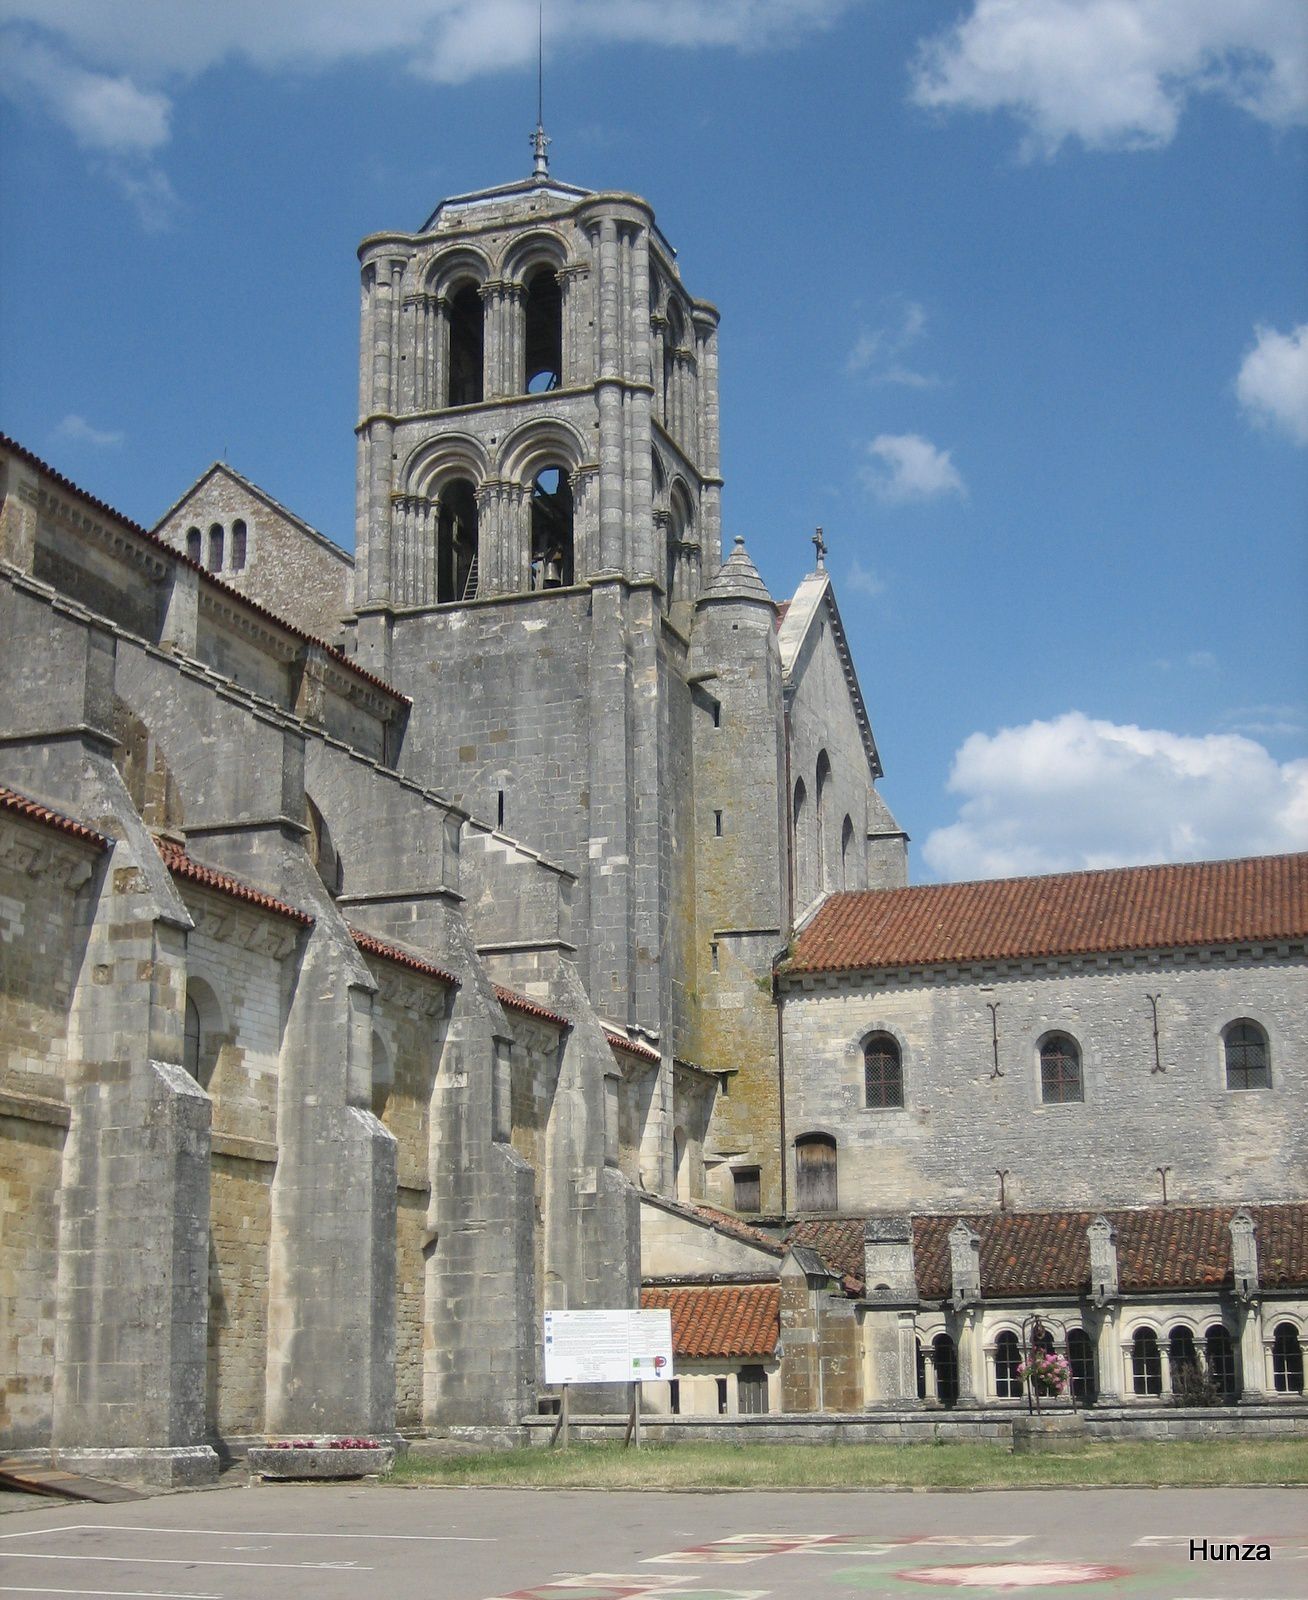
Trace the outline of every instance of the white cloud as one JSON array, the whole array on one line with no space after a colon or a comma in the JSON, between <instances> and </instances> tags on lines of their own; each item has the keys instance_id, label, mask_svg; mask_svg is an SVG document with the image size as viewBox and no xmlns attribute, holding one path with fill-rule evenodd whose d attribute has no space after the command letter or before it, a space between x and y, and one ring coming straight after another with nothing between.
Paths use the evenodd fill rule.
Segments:
<instances>
[{"instance_id":1,"label":"white cloud","mask_svg":"<svg viewBox=\"0 0 1308 1600\"><path fill-rule=\"evenodd\" d=\"M848 375L863 377L869 382L895 384L916 388L935 388L941 380L903 364L902 356L924 334L927 319L925 309L915 300L900 303L894 319L877 329L861 329L845 362Z\"/></svg>"},{"instance_id":2,"label":"white cloud","mask_svg":"<svg viewBox=\"0 0 1308 1600\"><path fill-rule=\"evenodd\" d=\"M1156 148L1171 142L1188 99L1202 93L1220 95L1266 123L1285 125L1308 120L1308 7L1303 0L978 0L962 21L925 43L916 62L912 95L919 105L947 110L1009 111L1026 124L1025 154L1053 155L1068 138L1099 149Z\"/></svg>"},{"instance_id":3,"label":"white cloud","mask_svg":"<svg viewBox=\"0 0 1308 1600\"><path fill-rule=\"evenodd\" d=\"M875 464L862 470L864 481L881 500L890 503L919 501L952 494L962 497L967 493L964 482L952 462L950 452L941 450L918 434L893 435L881 434L866 447Z\"/></svg>"},{"instance_id":4,"label":"white cloud","mask_svg":"<svg viewBox=\"0 0 1308 1600\"><path fill-rule=\"evenodd\" d=\"M1236 389L1240 403L1255 421L1281 431L1297 443L1308 445L1308 323L1303 323L1287 335L1263 326L1256 329L1256 344L1245 356L1237 378Z\"/></svg>"},{"instance_id":5,"label":"white cloud","mask_svg":"<svg viewBox=\"0 0 1308 1600\"><path fill-rule=\"evenodd\" d=\"M191 0L57 0L0 0L0 22L44 31L88 63L149 83L192 77L229 58L242 58L264 70L319 68L370 57L394 56L417 74L437 82L456 83L484 73L516 69L536 60L537 0L390 0L384 5L345 0L231 0L199 5ZM545 17L547 55L555 49L609 43L758 50L785 44L831 24L858 0L550 0Z\"/></svg>"},{"instance_id":6,"label":"white cloud","mask_svg":"<svg viewBox=\"0 0 1308 1600\"><path fill-rule=\"evenodd\" d=\"M844 587L851 592L862 594L870 598L875 598L884 592L886 585L884 581L874 570L864 567L856 555L852 560L844 581Z\"/></svg>"},{"instance_id":7,"label":"white cloud","mask_svg":"<svg viewBox=\"0 0 1308 1600\"><path fill-rule=\"evenodd\" d=\"M152 153L168 141L171 106L166 96L156 91L139 89L127 77L85 70L43 45L7 36L0 57L0 86L20 101L34 97L69 130L83 148L139 157Z\"/></svg>"},{"instance_id":8,"label":"white cloud","mask_svg":"<svg viewBox=\"0 0 1308 1600\"><path fill-rule=\"evenodd\" d=\"M1051 720L969 736L955 755L947 787L962 798L957 822L930 833L922 853L930 869L944 879L961 879L1308 849L1308 758L1278 763L1261 743L1234 733L1191 736L1092 719L1071 711Z\"/></svg>"},{"instance_id":9,"label":"white cloud","mask_svg":"<svg viewBox=\"0 0 1308 1600\"><path fill-rule=\"evenodd\" d=\"M79 415L70 413L64 417L54 430L54 436L61 441L88 444L98 448L116 448L124 443L125 435L121 430L104 430L96 428Z\"/></svg>"}]
</instances>

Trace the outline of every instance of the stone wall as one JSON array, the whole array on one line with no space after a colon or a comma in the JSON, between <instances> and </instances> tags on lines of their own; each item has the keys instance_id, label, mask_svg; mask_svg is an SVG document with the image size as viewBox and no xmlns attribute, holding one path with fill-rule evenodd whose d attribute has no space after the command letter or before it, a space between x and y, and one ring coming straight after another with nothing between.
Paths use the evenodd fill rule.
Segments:
<instances>
[{"instance_id":1,"label":"stone wall","mask_svg":"<svg viewBox=\"0 0 1308 1600\"><path fill-rule=\"evenodd\" d=\"M163 518L154 531L173 548L186 554L190 530L200 533L201 563L228 585L316 637L334 644L353 599L353 559L348 553L221 463L215 463ZM237 566L236 522L245 526L245 559ZM211 561L211 529L220 528L221 563Z\"/></svg>"},{"instance_id":2,"label":"stone wall","mask_svg":"<svg viewBox=\"0 0 1308 1600\"><path fill-rule=\"evenodd\" d=\"M831 1132L838 1140L840 1208L844 1211L986 1209L998 1200L996 1169L1006 1170L1006 1203L1013 1209L1130 1205L1161 1196L1158 1166L1167 1166L1167 1197L1176 1203L1283 1198L1303 1193L1308 1176L1300 1130L1308 1110L1308 967L1302 955L1219 951L1039 964L976 974L943 969L805 987L786 985L784 1011L788 1139L813 1131ZM1220 1030L1242 1016L1259 1020L1270 1037L1272 1088L1227 1090ZM1083 1052L1084 1102L1041 1104L1039 1044L1055 1028L1073 1035ZM891 1033L902 1051L905 1104L902 1109L869 1109L864 1106L863 1042L874 1030ZM1160 1072L1155 1070L1150 993L1158 996ZM998 1005L999 1072L995 1077L990 1002Z\"/></svg>"}]
</instances>

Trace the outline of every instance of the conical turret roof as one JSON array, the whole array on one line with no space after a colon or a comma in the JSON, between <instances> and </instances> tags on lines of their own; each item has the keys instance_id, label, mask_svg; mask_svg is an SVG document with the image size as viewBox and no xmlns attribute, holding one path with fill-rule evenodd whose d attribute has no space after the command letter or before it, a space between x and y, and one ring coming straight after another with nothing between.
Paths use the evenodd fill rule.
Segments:
<instances>
[{"instance_id":1,"label":"conical turret roof","mask_svg":"<svg viewBox=\"0 0 1308 1600\"><path fill-rule=\"evenodd\" d=\"M741 600L773 605L772 598L746 549L743 535L735 535L733 551L700 596L700 605L710 601Z\"/></svg>"}]
</instances>

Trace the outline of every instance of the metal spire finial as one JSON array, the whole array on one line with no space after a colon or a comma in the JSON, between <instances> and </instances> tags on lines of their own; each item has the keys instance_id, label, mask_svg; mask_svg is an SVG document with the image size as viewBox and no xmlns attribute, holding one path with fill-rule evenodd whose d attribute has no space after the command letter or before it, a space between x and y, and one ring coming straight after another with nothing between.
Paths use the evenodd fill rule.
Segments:
<instances>
[{"instance_id":1,"label":"metal spire finial","mask_svg":"<svg viewBox=\"0 0 1308 1600\"><path fill-rule=\"evenodd\" d=\"M536 127L531 138L534 156L533 177L537 179L547 179L549 175L548 146L551 142L543 129L543 0L539 1L538 8L538 115Z\"/></svg>"},{"instance_id":2,"label":"metal spire finial","mask_svg":"<svg viewBox=\"0 0 1308 1600\"><path fill-rule=\"evenodd\" d=\"M825 571L825 559L828 548L825 541L822 527L818 526L811 541L815 546L818 572Z\"/></svg>"}]
</instances>

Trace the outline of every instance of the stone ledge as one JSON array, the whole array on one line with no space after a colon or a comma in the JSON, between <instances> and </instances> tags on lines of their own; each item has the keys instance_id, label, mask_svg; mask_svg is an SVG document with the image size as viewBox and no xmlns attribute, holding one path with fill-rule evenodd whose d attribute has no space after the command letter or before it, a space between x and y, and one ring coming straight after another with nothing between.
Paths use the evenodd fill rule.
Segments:
<instances>
[{"instance_id":1,"label":"stone ledge","mask_svg":"<svg viewBox=\"0 0 1308 1600\"><path fill-rule=\"evenodd\" d=\"M201 1486L215 1483L219 1474L219 1459L212 1446L199 1446L120 1448L57 1448L52 1452L55 1463L60 1467L86 1476L166 1488Z\"/></svg>"},{"instance_id":2,"label":"stone ledge","mask_svg":"<svg viewBox=\"0 0 1308 1600\"><path fill-rule=\"evenodd\" d=\"M70 1124L71 1114L69 1106L64 1102L41 1096L12 1090L0 1090L0 1115L67 1128Z\"/></svg>"},{"instance_id":3,"label":"stone ledge","mask_svg":"<svg viewBox=\"0 0 1308 1600\"><path fill-rule=\"evenodd\" d=\"M213 1132L210 1141L212 1154L262 1164L276 1164L278 1157L278 1147L271 1142L223 1133Z\"/></svg>"},{"instance_id":4,"label":"stone ledge","mask_svg":"<svg viewBox=\"0 0 1308 1600\"><path fill-rule=\"evenodd\" d=\"M394 1446L382 1445L372 1448L335 1448L327 1446L277 1448L264 1446L250 1448L246 1459L252 1476L265 1480L301 1480L324 1481L376 1475L389 1470L394 1462L396 1451Z\"/></svg>"}]
</instances>

